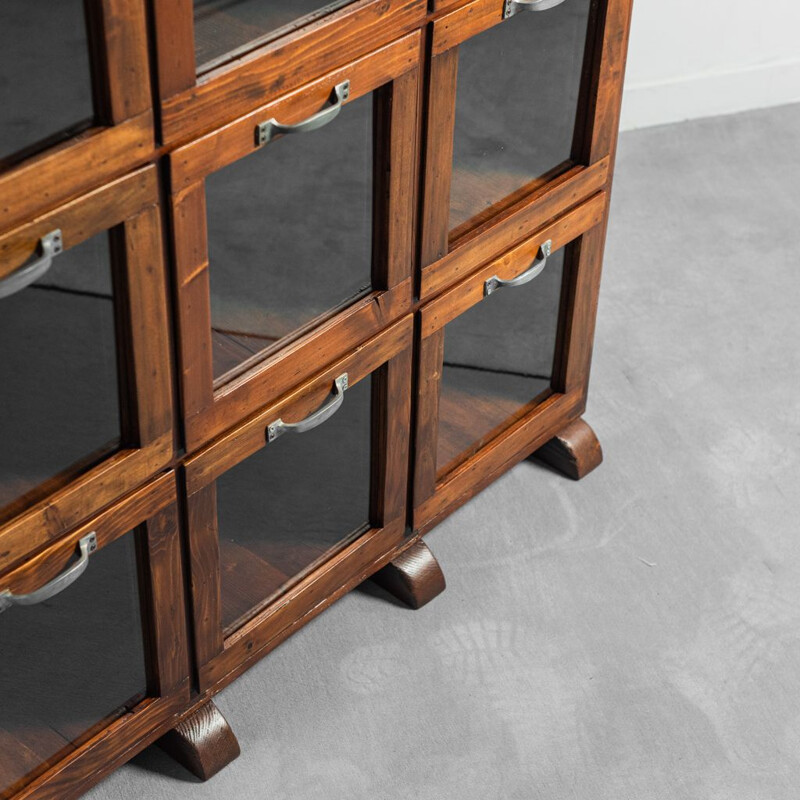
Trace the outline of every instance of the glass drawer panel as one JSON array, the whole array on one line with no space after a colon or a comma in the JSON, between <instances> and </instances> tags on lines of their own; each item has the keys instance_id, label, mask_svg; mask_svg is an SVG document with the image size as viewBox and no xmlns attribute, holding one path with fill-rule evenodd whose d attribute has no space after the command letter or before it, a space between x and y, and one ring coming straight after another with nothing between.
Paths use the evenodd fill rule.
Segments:
<instances>
[{"instance_id":1,"label":"glass drawer panel","mask_svg":"<svg viewBox=\"0 0 800 800\"><path fill-rule=\"evenodd\" d=\"M89 124L94 116L88 42L83 0L4 0L0 5L0 107L0 165L18 160L20 152L79 123Z\"/></svg>"},{"instance_id":2,"label":"glass drawer panel","mask_svg":"<svg viewBox=\"0 0 800 800\"><path fill-rule=\"evenodd\" d=\"M353 0L340 0L326 3L322 0L194 0L195 61L202 72L203 66L255 44L256 40L270 38L266 34L275 33L280 29L294 28L344 5Z\"/></svg>"},{"instance_id":3,"label":"glass drawer panel","mask_svg":"<svg viewBox=\"0 0 800 800\"><path fill-rule=\"evenodd\" d=\"M316 428L301 434L287 433L217 479L217 495L222 587L222 624L228 633L265 606L267 600L286 590L313 566L330 556L370 526L371 380L366 378L344 392L344 402L335 415Z\"/></svg>"},{"instance_id":4,"label":"glass drawer panel","mask_svg":"<svg viewBox=\"0 0 800 800\"><path fill-rule=\"evenodd\" d=\"M371 289L372 233L372 96L365 96L348 104L331 124L311 133L283 137L206 178L214 376L219 377L256 355L270 349L320 317L353 301Z\"/></svg>"},{"instance_id":5,"label":"glass drawer panel","mask_svg":"<svg viewBox=\"0 0 800 800\"><path fill-rule=\"evenodd\" d=\"M507 287L494 293L446 325L444 336L444 358L441 382L437 452L437 473L443 475L473 453L501 430L549 396L554 364L564 263L564 250L559 250L548 258L545 270L529 284L515 288Z\"/></svg>"},{"instance_id":6,"label":"glass drawer panel","mask_svg":"<svg viewBox=\"0 0 800 800\"><path fill-rule=\"evenodd\" d=\"M33 499L38 487L65 471L74 475L118 447L121 434L114 315L108 235L104 232L54 257L49 271L33 284L19 292L0 299L0 442L0 521Z\"/></svg>"},{"instance_id":7,"label":"glass drawer panel","mask_svg":"<svg viewBox=\"0 0 800 800\"><path fill-rule=\"evenodd\" d=\"M92 554L86 572L73 584L53 598L39 605L13 606L0 613L0 796L4 799L132 707L145 696L147 687L134 538L129 533Z\"/></svg>"},{"instance_id":8,"label":"glass drawer panel","mask_svg":"<svg viewBox=\"0 0 800 800\"><path fill-rule=\"evenodd\" d=\"M450 209L450 230L470 221L490 215L522 189L554 169L571 156L591 0L568 0L559 6L540 13L520 13L464 42L459 47L454 149Z\"/></svg>"}]
</instances>

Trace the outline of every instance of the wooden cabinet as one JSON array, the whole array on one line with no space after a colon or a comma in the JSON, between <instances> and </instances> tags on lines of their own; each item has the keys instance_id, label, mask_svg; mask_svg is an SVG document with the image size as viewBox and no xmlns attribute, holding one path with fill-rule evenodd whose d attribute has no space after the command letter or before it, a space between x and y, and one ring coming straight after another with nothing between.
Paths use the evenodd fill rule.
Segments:
<instances>
[{"instance_id":1,"label":"wooden cabinet","mask_svg":"<svg viewBox=\"0 0 800 800\"><path fill-rule=\"evenodd\" d=\"M377 0L277 2L258 0L96 0L28 5L13 1L0 14L0 63L14 81L0 83L0 98L11 112L0 125L0 625L11 654L0 671L0 798L72 798L154 740L204 779L238 755L235 737L212 703L215 694L345 592L370 577L416 608L444 589L444 576L420 537L519 460L534 453L576 479L599 464L602 450L581 416L585 408L631 5L630 0ZM45 608L22 604L43 593L54 596ZM53 51L46 64L36 63L39 44ZM55 666L46 658L53 646L66 655Z\"/></svg>"}]
</instances>

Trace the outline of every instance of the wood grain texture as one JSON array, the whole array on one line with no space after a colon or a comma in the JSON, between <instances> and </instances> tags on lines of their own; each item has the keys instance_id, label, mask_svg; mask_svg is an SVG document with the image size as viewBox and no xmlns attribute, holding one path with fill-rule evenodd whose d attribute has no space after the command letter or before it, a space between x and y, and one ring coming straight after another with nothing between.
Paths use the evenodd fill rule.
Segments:
<instances>
[{"instance_id":1,"label":"wood grain texture","mask_svg":"<svg viewBox=\"0 0 800 800\"><path fill-rule=\"evenodd\" d=\"M601 446L592 428L582 419L576 419L533 453L533 457L546 463L574 480L580 480L602 463L603 455Z\"/></svg>"},{"instance_id":2,"label":"wood grain texture","mask_svg":"<svg viewBox=\"0 0 800 800\"><path fill-rule=\"evenodd\" d=\"M240 755L239 743L228 723L213 702L209 701L181 722L158 741L160 747L198 778L204 781L208 780Z\"/></svg>"},{"instance_id":3,"label":"wood grain texture","mask_svg":"<svg viewBox=\"0 0 800 800\"><path fill-rule=\"evenodd\" d=\"M420 540L373 575L371 580L413 609L419 609L441 593L446 587L445 577L438 562L424 542Z\"/></svg>"},{"instance_id":4,"label":"wood grain texture","mask_svg":"<svg viewBox=\"0 0 800 800\"><path fill-rule=\"evenodd\" d=\"M281 95L311 81L343 64L354 60L415 28L424 20L426 0L360 0L345 7L260 48L248 55L203 75L196 86L164 100L162 104L162 132L166 144L179 144L243 115Z\"/></svg>"}]
</instances>

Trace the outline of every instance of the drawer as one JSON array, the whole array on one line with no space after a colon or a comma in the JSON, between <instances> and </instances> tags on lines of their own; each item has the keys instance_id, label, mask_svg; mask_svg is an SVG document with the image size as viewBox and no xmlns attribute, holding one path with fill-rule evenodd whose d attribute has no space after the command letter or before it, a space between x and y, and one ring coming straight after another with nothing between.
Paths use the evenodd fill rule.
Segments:
<instances>
[{"instance_id":1,"label":"drawer","mask_svg":"<svg viewBox=\"0 0 800 800\"><path fill-rule=\"evenodd\" d=\"M28 548L41 546L142 483L169 463L173 450L173 416L162 243L155 168L146 168L66 205L0 237L0 440L0 529L6 546L0 549L0 569L15 562Z\"/></svg>"},{"instance_id":2,"label":"drawer","mask_svg":"<svg viewBox=\"0 0 800 800\"><path fill-rule=\"evenodd\" d=\"M410 401L412 320L409 316L260 413L187 462L186 472L194 615L201 689L209 689L240 665L262 655L291 629L320 611L333 599L378 568L377 562L405 541Z\"/></svg>"},{"instance_id":3,"label":"drawer","mask_svg":"<svg viewBox=\"0 0 800 800\"><path fill-rule=\"evenodd\" d=\"M259 0L156 0L155 19L159 92L162 102L162 130L165 144L179 144L239 117L392 41L422 25L426 12L426 0L338 0L326 3L322 0L281 0L272 3Z\"/></svg>"},{"instance_id":4,"label":"drawer","mask_svg":"<svg viewBox=\"0 0 800 800\"><path fill-rule=\"evenodd\" d=\"M434 20L432 39L431 85L427 113L425 190L422 241L422 299L458 279L447 271L460 253L482 248L482 256L499 255L535 228L604 188L609 178L609 156L616 133L617 88L607 82L605 68L614 61L609 40L622 35L621 1L564 0L556 5L494 0L476 0ZM546 9L538 13L525 13L542 7ZM607 30L602 24L610 14Z\"/></svg>"},{"instance_id":5,"label":"drawer","mask_svg":"<svg viewBox=\"0 0 800 800\"><path fill-rule=\"evenodd\" d=\"M3 656L0 660L0 798L63 798L76 796L76 785L83 791L118 764L123 754L188 702L188 660L183 609L182 568L177 523L175 477L172 472L72 532L13 571L0 574L0 638Z\"/></svg>"},{"instance_id":6,"label":"drawer","mask_svg":"<svg viewBox=\"0 0 800 800\"><path fill-rule=\"evenodd\" d=\"M426 530L438 517L479 490L505 468L528 454L583 412L602 249L606 196L601 194L537 232L533 236L423 307L421 314L420 368L414 498L414 525L416 530Z\"/></svg>"},{"instance_id":7,"label":"drawer","mask_svg":"<svg viewBox=\"0 0 800 800\"><path fill-rule=\"evenodd\" d=\"M154 150L154 142L144 5L136 0L65 0L55 3L31 3L26 0L4 0L0 9L0 107L4 108L0 126L0 232L52 207L142 163Z\"/></svg>"},{"instance_id":8,"label":"drawer","mask_svg":"<svg viewBox=\"0 0 800 800\"><path fill-rule=\"evenodd\" d=\"M170 157L179 314L181 367L187 448L191 451L294 386L410 310L412 299L412 248L416 118L418 34L413 34L178 150Z\"/></svg>"}]
</instances>

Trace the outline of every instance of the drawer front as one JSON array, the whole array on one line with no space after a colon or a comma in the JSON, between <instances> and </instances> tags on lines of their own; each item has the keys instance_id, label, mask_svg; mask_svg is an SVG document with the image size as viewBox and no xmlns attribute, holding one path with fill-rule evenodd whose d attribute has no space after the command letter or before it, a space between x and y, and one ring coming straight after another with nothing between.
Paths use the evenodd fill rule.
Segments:
<instances>
[{"instance_id":1,"label":"drawer front","mask_svg":"<svg viewBox=\"0 0 800 800\"><path fill-rule=\"evenodd\" d=\"M452 269L479 251L483 259L499 255L537 227L606 187L616 137L630 0L565 0L557 5L476 0L436 18L433 24L430 95L428 99L421 255L421 299L428 299L460 278Z\"/></svg>"},{"instance_id":2,"label":"drawer front","mask_svg":"<svg viewBox=\"0 0 800 800\"><path fill-rule=\"evenodd\" d=\"M423 308L421 315L420 378L415 481L415 527L422 530L452 502L496 476L494 472L519 455L531 454L537 437L552 436L569 417L579 412L585 396L607 196L602 193L517 246Z\"/></svg>"},{"instance_id":3,"label":"drawer front","mask_svg":"<svg viewBox=\"0 0 800 800\"><path fill-rule=\"evenodd\" d=\"M25 790L25 797L62 797L64 775L95 763L100 778L104 766L97 756L113 737L120 752L129 726L144 717L153 725L175 710L175 700L188 700L188 664L183 621L180 556L174 474L169 474L128 501L68 535L62 543L30 559L19 568L0 577L0 635L3 656L0 662L0 798L14 797Z\"/></svg>"},{"instance_id":4,"label":"drawer front","mask_svg":"<svg viewBox=\"0 0 800 800\"><path fill-rule=\"evenodd\" d=\"M185 148L181 148L171 157L187 436L190 451L285 390L411 308L414 147L417 94L415 59L419 42L415 34ZM320 360L319 346L340 348ZM274 378L277 371L286 370L289 384Z\"/></svg>"},{"instance_id":5,"label":"drawer front","mask_svg":"<svg viewBox=\"0 0 800 800\"><path fill-rule=\"evenodd\" d=\"M426 0L336 0L327 4L318 0L270 3L254 0L232 3L203 0L155 3L155 15L159 92L162 99L162 135L168 145L180 144L233 120L375 50L421 26L426 14Z\"/></svg>"},{"instance_id":6,"label":"drawer front","mask_svg":"<svg viewBox=\"0 0 800 800\"><path fill-rule=\"evenodd\" d=\"M3 551L0 569L33 545L41 545L135 487L166 464L171 454L172 420L166 306L155 170L150 168L108 186L0 238L0 394L4 414L0 415L0 534L16 543Z\"/></svg>"},{"instance_id":7,"label":"drawer front","mask_svg":"<svg viewBox=\"0 0 800 800\"><path fill-rule=\"evenodd\" d=\"M30 3L23 0L7 0L0 9L0 73L5 77L0 88L0 105L5 110L0 123L0 231L139 164L152 153L154 147L144 7L133 0L66 0L56 3Z\"/></svg>"},{"instance_id":8,"label":"drawer front","mask_svg":"<svg viewBox=\"0 0 800 800\"><path fill-rule=\"evenodd\" d=\"M335 364L321 375L187 463L187 477L195 614L202 688L208 688L234 664L238 648L261 649L320 602L319 591L332 593L404 540L410 396L411 318L394 325L355 355Z\"/></svg>"}]
</instances>

